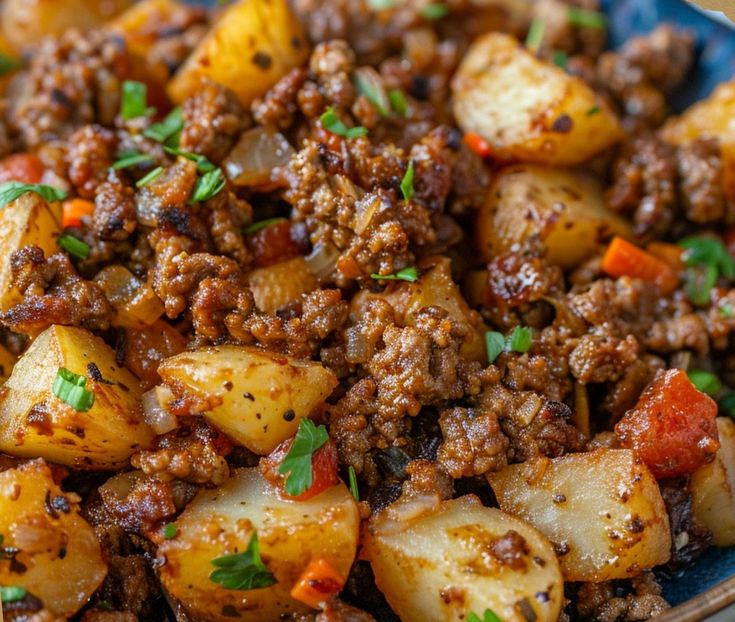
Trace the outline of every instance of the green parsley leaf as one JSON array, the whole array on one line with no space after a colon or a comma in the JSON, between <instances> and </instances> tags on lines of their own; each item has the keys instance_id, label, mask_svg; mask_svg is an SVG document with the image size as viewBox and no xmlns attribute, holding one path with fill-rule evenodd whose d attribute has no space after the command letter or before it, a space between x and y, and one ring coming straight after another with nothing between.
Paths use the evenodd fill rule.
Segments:
<instances>
[{"instance_id":1,"label":"green parsley leaf","mask_svg":"<svg viewBox=\"0 0 735 622\"><path fill-rule=\"evenodd\" d=\"M59 368L52 389L54 395L80 412L85 412L90 410L95 400L95 396L93 392L85 389L87 378L76 374L64 368Z\"/></svg>"},{"instance_id":2,"label":"green parsley leaf","mask_svg":"<svg viewBox=\"0 0 735 622\"><path fill-rule=\"evenodd\" d=\"M363 136L367 134L367 130L365 127L359 126L348 128L342 121L337 118L333 108L329 106L320 118L321 123L324 128L331 133L340 136L348 138L353 138Z\"/></svg>"},{"instance_id":3,"label":"green parsley leaf","mask_svg":"<svg viewBox=\"0 0 735 622\"><path fill-rule=\"evenodd\" d=\"M149 164L153 162L154 158L148 154L132 153L124 156L117 160L111 167L113 170L120 170L141 164Z\"/></svg>"},{"instance_id":4,"label":"green parsley leaf","mask_svg":"<svg viewBox=\"0 0 735 622\"><path fill-rule=\"evenodd\" d=\"M369 7L375 10L382 10L395 7L395 0L368 0Z\"/></svg>"},{"instance_id":5,"label":"green parsley leaf","mask_svg":"<svg viewBox=\"0 0 735 622\"><path fill-rule=\"evenodd\" d=\"M450 10L447 4L441 3L436 3L427 5L420 9L419 14L424 18L428 20L438 20L450 14Z\"/></svg>"},{"instance_id":6,"label":"green parsley leaf","mask_svg":"<svg viewBox=\"0 0 735 622\"><path fill-rule=\"evenodd\" d=\"M143 83L135 81L125 81L122 86L121 117L126 121L135 118L155 114L155 108L147 107L147 86Z\"/></svg>"},{"instance_id":7,"label":"green parsley leaf","mask_svg":"<svg viewBox=\"0 0 735 622\"><path fill-rule=\"evenodd\" d=\"M164 171L163 167L159 166L154 169L147 174L136 182L136 187L141 188L145 187L159 177Z\"/></svg>"},{"instance_id":8,"label":"green parsley leaf","mask_svg":"<svg viewBox=\"0 0 735 622\"><path fill-rule=\"evenodd\" d=\"M501 622L500 618L495 612L488 608L484 611L482 619L474 612L470 612L467 618L467 622Z\"/></svg>"},{"instance_id":9,"label":"green parsley leaf","mask_svg":"<svg viewBox=\"0 0 735 622\"><path fill-rule=\"evenodd\" d=\"M7 603L19 601L26 597L28 591L24 588L19 586L0 586L0 601Z\"/></svg>"},{"instance_id":10,"label":"green parsley leaf","mask_svg":"<svg viewBox=\"0 0 735 622\"><path fill-rule=\"evenodd\" d=\"M533 333L531 327L526 327L516 326L509 338L507 347L509 351L512 351L520 353L526 353L530 348L533 338Z\"/></svg>"},{"instance_id":11,"label":"green parsley leaf","mask_svg":"<svg viewBox=\"0 0 735 622\"><path fill-rule=\"evenodd\" d=\"M505 351L506 340L502 333L495 331L487 331L485 334L485 340L486 350L489 362L493 363L502 352Z\"/></svg>"},{"instance_id":12,"label":"green parsley leaf","mask_svg":"<svg viewBox=\"0 0 735 622\"><path fill-rule=\"evenodd\" d=\"M587 10L574 6L570 6L568 9L568 21L575 26L584 27L603 29L606 27L606 16L600 12Z\"/></svg>"},{"instance_id":13,"label":"green parsley leaf","mask_svg":"<svg viewBox=\"0 0 735 622\"><path fill-rule=\"evenodd\" d=\"M534 52L538 51L543 41L546 27L546 23L543 19L536 17L531 23L526 37L525 44L526 48Z\"/></svg>"},{"instance_id":14,"label":"green parsley leaf","mask_svg":"<svg viewBox=\"0 0 735 622\"><path fill-rule=\"evenodd\" d=\"M722 384L719 378L713 373L702 370L694 369L687 371L688 377L698 390L711 396L717 395L722 390Z\"/></svg>"},{"instance_id":15,"label":"green parsley leaf","mask_svg":"<svg viewBox=\"0 0 735 622\"><path fill-rule=\"evenodd\" d=\"M164 527L163 534L165 539L169 540L174 538L178 534L178 529L174 523L167 523Z\"/></svg>"},{"instance_id":16,"label":"green parsley leaf","mask_svg":"<svg viewBox=\"0 0 735 622\"><path fill-rule=\"evenodd\" d=\"M389 103L384 93L371 83L364 74L357 72L354 77L355 84L360 94L364 95L373 105L381 116L386 117L389 113L388 107Z\"/></svg>"},{"instance_id":17,"label":"green parsley leaf","mask_svg":"<svg viewBox=\"0 0 735 622\"><path fill-rule=\"evenodd\" d=\"M251 235L256 232L277 223L283 222L287 219L283 217L275 217L273 218L266 219L250 224L245 230L246 235Z\"/></svg>"},{"instance_id":18,"label":"green parsley leaf","mask_svg":"<svg viewBox=\"0 0 735 622\"><path fill-rule=\"evenodd\" d=\"M418 280L419 276L417 268L413 266L404 268L393 274L383 275L377 274L375 273L371 274L371 278L377 280L401 280L410 282L414 282Z\"/></svg>"},{"instance_id":19,"label":"green parsley leaf","mask_svg":"<svg viewBox=\"0 0 735 622\"><path fill-rule=\"evenodd\" d=\"M197 180L191 199L192 202L200 202L205 201L219 194L225 187L225 180L221 169L218 168L205 174Z\"/></svg>"},{"instance_id":20,"label":"green parsley leaf","mask_svg":"<svg viewBox=\"0 0 735 622\"><path fill-rule=\"evenodd\" d=\"M8 73L16 69L20 66L20 62L16 59L3 53L0 53L0 76L6 75Z\"/></svg>"},{"instance_id":21,"label":"green parsley leaf","mask_svg":"<svg viewBox=\"0 0 735 622\"><path fill-rule=\"evenodd\" d=\"M735 393L728 393L720 399L719 404L720 411L726 415L735 418Z\"/></svg>"},{"instance_id":22,"label":"green parsley leaf","mask_svg":"<svg viewBox=\"0 0 735 622\"><path fill-rule=\"evenodd\" d=\"M67 197L67 192L58 188L46 185L38 184L26 184L16 181L10 181L0 185L0 207L4 207L24 194L28 192L34 192L49 202L61 201Z\"/></svg>"},{"instance_id":23,"label":"green parsley leaf","mask_svg":"<svg viewBox=\"0 0 735 622\"><path fill-rule=\"evenodd\" d=\"M348 469L349 483L349 489L356 501L360 500L358 484L356 472L353 466L351 464Z\"/></svg>"},{"instance_id":24,"label":"green parsley leaf","mask_svg":"<svg viewBox=\"0 0 735 622\"><path fill-rule=\"evenodd\" d=\"M735 260L720 239L707 236L692 236L679 241L679 245L686 250L683 257L684 264L689 267L685 277L685 288L690 299L696 305L706 305L710 300L710 292L722 275L731 280L735 279Z\"/></svg>"},{"instance_id":25,"label":"green parsley leaf","mask_svg":"<svg viewBox=\"0 0 735 622\"><path fill-rule=\"evenodd\" d=\"M310 488L313 483L313 471L312 460L313 454L329 440L328 432L324 426L316 426L311 419L305 417L300 420L297 432L286 456L277 471L282 474L288 474L284 487L285 492L292 496L298 496Z\"/></svg>"},{"instance_id":26,"label":"green parsley leaf","mask_svg":"<svg viewBox=\"0 0 735 622\"><path fill-rule=\"evenodd\" d=\"M552 62L556 65L562 69L566 69L568 61L568 56L566 52L557 50L552 53Z\"/></svg>"},{"instance_id":27,"label":"green parsley leaf","mask_svg":"<svg viewBox=\"0 0 735 622\"><path fill-rule=\"evenodd\" d=\"M216 165L209 161L205 156L190 152L186 152L176 148L164 146L164 150L169 154L183 157L191 161L197 162L197 171L201 174L209 173L217 169Z\"/></svg>"},{"instance_id":28,"label":"green parsley leaf","mask_svg":"<svg viewBox=\"0 0 735 622\"><path fill-rule=\"evenodd\" d=\"M728 319L735 317L735 309L731 303L725 300L720 306L720 313L723 318Z\"/></svg>"},{"instance_id":29,"label":"green parsley leaf","mask_svg":"<svg viewBox=\"0 0 735 622\"><path fill-rule=\"evenodd\" d=\"M183 116L181 107L176 107L160 122L154 123L143 132L143 135L165 145L173 148L177 148L179 144L180 136L184 126Z\"/></svg>"},{"instance_id":30,"label":"green parsley leaf","mask_svg":"<svg viewBox=\"0 0 735 622\"><path fill-rule=\"evenodd\" d=\"M593 116L601 112L601 110L600 106L596 105L589 108L586 112L586 116L589 117Z\"/></svg>"},{"instance_id":31,"label":"green parsley leaf","mask_svg":"<svg viewBox=\"0 0 735 622\"><path fill-rule=\"evenodd\" d=\"M83 241L67 234L63 234L58 238L57 242L60 247L79 259L86 260L89 256L91 250L89 245Z\"/></svg>"},{"instance_id":32,"label":"green parsley leaf","mask_svg":"<svg viewBox=\"0 0 735 622\"><path fill-rule=\"evenodd\" d=\"M209 580L227 589L238 590L246 590L263 588L278 583L273 575L267 568L261 559L257 532L253 532L246 551L216 558L210 563L218 568L210 573Z\"/></svg>"},{"instance_id":33,"label":"green parsley leaf","mask_svg":"<svg viewBox=\"0 0 735 622\"><path fill-rule=\"evenodd\" d=\"M408 104L404 94L400 89L391 89L388 93L388 98L393 109L396 113L403 117L407 117L409 112Z\"/></svg>"},{"instance_id":34,"label":"green parsley leaf","mask_svg":"<svg viewBox=\"0 0 735 622\"><path fill-rule=\"evenodd\" d=\"M414 195L414 183L415 169L413 160L410 160L407 169L401 182L400 187L403 196L406 201L410 201Z\"/></svg>"}]
</instances>

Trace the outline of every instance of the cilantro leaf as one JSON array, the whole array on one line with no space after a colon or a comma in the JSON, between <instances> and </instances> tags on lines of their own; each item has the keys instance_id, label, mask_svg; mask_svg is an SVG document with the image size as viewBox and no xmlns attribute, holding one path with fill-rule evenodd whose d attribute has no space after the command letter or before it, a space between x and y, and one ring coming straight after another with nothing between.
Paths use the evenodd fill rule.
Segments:
<instances>
[{"instance_id":1,"label":"cilantro leaf","mask_svg":"<svg viewBox=\"0 0 735 622\"><path fill-rule=\"evenodd\" d=\"M722 383L718 377L713 373L697 369L692 369L686 372L692 383L699 391L711 396L717 395L722 389Z\"/></svg>"},{"instance_id":2,"label":"cilantro leaf","mask_svg":"<svg viewBox=\"0 0 735 622\"><path fill-rule=\"evenodd\" d=\"M348 138L353 138L366 135L368 130L365 127L359 126L348 128L342 121L338 119L334 110L330 105L320 117L321 124L324 128L331 133L340 136Z\"/></svg>"},{"instance_id":3,"label":"cilantro leaf","mask_svg":"<svg viewBox=\"0 0 735 622\"><path fill-rule=\"evenodd\" d=\"M6 603L15 602L23 599L27 595L27 591L25 588L18 586L0 586L0 602Z\"/></svg>"},{"instance_id":4,"label":"cilantro leaf","mask_svg":"<svg viewBox=\"0 0 735 622\"><path fill-rule=\"evenodd\" d=\"M284 487L285 492L292 496L298 496L310 488L313 483L313 473L312 460L313 454L329 440L328 432L324 426L316 426L310 418L306 417L300 420L298 430L286 456L278 469L279 473L288 475Z\"/></svg>"},{"instance_id":5,"label":"cilantro leaf","mask_svg":"<svg viewBox=\"0 0 735 622\"><path fill-rule=\"evenodd\" d=\"M404 268L393 274L383 275L375 273L371 274L371 278L377 280L401 280L410 282L414 282L418 280L419 276L417 268L413 266Z\"/></svg>"},{"instance_id":6,"label":"cilantro leaf","mask_svg":"<svg viewBox=\"0 0 735 622\"><path fill-rule=\"evenodd\" d=\"M253 532L247 548L245 552L217 557L210 562L217 568L209 574L209 580L231 590L247 590L267 587L278 582L274 576L267 568L261 559L257 532Z\"/></svg>"},{"instance_id":7,"label":"cilantro leaf","mask_svg":"<svg viewBox=\"0 0 735 622\"><path fill-rule=\"evenodd\" d=\"M529 327L516 326L509 338L507 347L511 351L522 353L526 353L530 348L533 337L532 329Z\"/></svg>"},{"instance_id":8,"label":"cilantro leaf","mask_svg":"<svg viewBox=\"0 0 735 622\"><path fill-rule=\"evenodd\" d=\"M365 74L357 72L354 77L355 84L359 92L367 98L373 105L381 116L385 117L389 115L387 96L370 82Z\"/></svg>"},{"instance_id":9,"label":"cilantro leaf","mask_svg":"<svg viewBox=\"0 0 735 622\"><path fill-rule=\"evenodd\" d=\"M485 334L485 340L486 350L489 362L493 363L496 359L505 349L506 339L502 333L495 331L487 331Z\"/></svg>"},{"instance_id":10,"label":"cilantro leaf","mask_svg":"<svg viewBox=\"0 0 735 622\"><path fill-rule=\"evenodd\" d=\"M467 618L467 622L501 622L500 618L495 612L488 608L484 611L482 619L474 612L470 612Z\"/></svg>"},{"instance_id":11,"label":"cilantro leaf","mask_svg":"<svg viewBox=\"0 0 735 622\"><path fill-rule=\"evenodd\" d=\"M685 278L685 288L690 299L696 305L706 305L710 299L710 292L721 276L725 277L731 280L735 279L735 260L721 240L714 237L704 236L692 236L679 241L679 245L686 250L683 256L683 261L688 268Z\"/></svg>"},{"instance_id":12,"label":"cilantro leaf","mask_svg":"<svg viewBox=\"0 0 735 622\"><path fill-rule=\"evenodd\" d=\"M485 341L487 354L489 362L493 363L502 352L511 352L524 353L529 350L533 339L533 333L531 327L526 327L516 326L510 335L506 338L502 333L495 331L489 331L485 333Z\"/></svg>"},{"instance_id":13,"label":"cilantro leaf","mask_svg":"<svg viewBox=\"0 0 735 622\"><path fill-rule=\"evenodd\" d=\"M176 107L160 122L154 123L143 132L143 135L167 146L174 148L178 147L181 132L184 126L182 107Z\"/></svg>"},{"instance_id":14,"label":"cilantro leaf","mask_svg":"<svg viewBox=\"0 0 735 622\"><path fill-rule=\"evenodd\" d=\"M28 192L34 192L49 202L61 201L67 197L67 192L58 188L51 186L39 184L26 184L16 181L10 181L0 185L0 207L4 207L24 194Z\"/></svg>"}]
</instances>

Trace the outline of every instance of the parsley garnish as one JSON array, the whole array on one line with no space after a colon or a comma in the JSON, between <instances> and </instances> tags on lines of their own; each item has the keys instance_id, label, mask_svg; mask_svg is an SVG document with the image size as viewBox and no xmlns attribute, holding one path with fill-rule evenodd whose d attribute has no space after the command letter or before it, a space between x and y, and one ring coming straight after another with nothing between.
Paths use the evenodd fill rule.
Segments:
<instances>
[{"instance_id":1,"label":"parsley garnish","mask_svg":"<svg viewBox=\"0 0 735 622\"><path fill-rule=\"evenodd\" d=\"M718 377L713 373L702 370L692 369L687 372L687 374L692 383L698 390L711 396L717 395L722 390L722 383Z\"/></svg>"},{"instance_id":2,"label":"parsley garnish","mask_svg":"<svg viewBox=\"0 0 735 622\"><path fill-rule=\"evenodd\" d=\"M720 313L722 317L726 319L732 319L735 315L735 310L733 306L730 302L726 301L720 305Z\"/></svg>"},{"instance_id":3,"label":"parsley garnish","mask_svg":"<svg viewBox=\"0 0 735 622\"><path fill-rule=\"evenodd\" d=\"M545 21L543 19L536 17L531 23L525 41L525 46L530 50L534 52L538 51L543 41L546 25Z\"/></svg>"},{"instance_id":4,"label":"parsley garnish","mask_svg":"<svg viewBox=\"0 0 735 622\"><path fill-rule=\"evenodd\" d=\"M710 299L710 293L721 275L731 280L735 278L735 261L721 240L713 237L701 236L694 236L683 239L678 244L686 250L682 260L688 267L685 282L686 291L691 301L697 305L706 305Z\"/></svg>"},{"instance_id":5,"label":"parsley garnish","mask_svg":"<svg viewBox=\"0 0 735 622\"><path fill-rule=\"evenodd\" d=\"M356 472L353 466L351 464L348 469L349 483L349 489L356 501L360 500L358 484Z\"/></svg>"},{"instance_id":6,"label":"parsley garnish","mask_svg":"<svg viewBox=\"0 0 735 622\"><path fill-rule=\"evenodd\" d=\"M394 111L401 116L406 117L409 112L408 104L404 94L400 89L391 89L388 93L388 98Z\"/></svg>"},{"instance_id":7,"label":"parsley garnish","mask_svg":"<svg viewBox=\"0 0 735 622\"><path fill-rule=\"evenodd\" d=\"M601 110L600 106L596 105L589 108L586 112L586 116L589 117L593 116L601 112Z\"/></svg>"},{"instance_id":8,"label":"parsley garnish","mask_svg":"<svg viewBox=\"0 0 735 622\"><path fill-rule=\"evenodd\" d=\"M19 601L26 597L28 591L24 588L19 586L0 586L0 601L7 603Z\"/></svg>"},{"instance_id":9,"label":"parsley garnish","mask_svg":"<svg viewBox=\"0 0 735 622\"><path fill-rule=\"evenodd\" d=\"M493 363L498 356L503 352L511 352L524 353L528 351L532 343L533 337L532 328L526 327L516 326L510 335L506 338L503 334L496 331L489 331L485 333L485 341L487 354L489 362Z\"/></svg>"},{"instance_id":10,"label":"parsley garnish","mask_svg":"<svg viewBox=\"0 0 735 622\"><path fill-rule=\"evenodd\" d=\"M719 406L720 410L725 414L730 417L735 418L735 393L728 393L720 399Z\"/></svg>"},{"instance_id":11,"label":"parsley garnish","mask_svg":"<svg viewBox=\"0 0 735 622\"><path fill-rule=\"evenodd\" d=\"M0 185L0 207L4 207L29 191L37 194L49 202L61 201L67 197L67 192L58 188L46 185L38 184L26 184L16 181L10 181Z\"/></svg>"},{"instance_id":12,"label":"parsley garnish","mask_svg":"<svg viewBox=\"0 0 735 622\"><path fill-rule=\"evenodd\" d=\"M310 418L306 417L300 420L297 432L286 456L277 471L282 474L288 474L284 487L285 492L289 495L294 496L300 495L311 487L313 483L313 471L312 460L313 454L329 440L328 432L324 426L316 426Z\"/></svg>"},{"instance_id":13,"label":"parsley garnish","mask_svg":"<svg viewBox=\"0 0 735 622\"><path fill-rule=\"evenodd\" d=\"M606 25L606 20L605 15L599 12L587 10L574 6L570 6L568 9L568 21L576 26L583 27L604 29Z\"/></svg>"},{"instance_id":14,"label":"parsley garnish","mask_svg":"<svg viewBox=\"0 0 735 622\"><path fill-rule=\"evenodd\" d=\"M417 268L413 266L404 268L393 274L383 275L375 273L371 274L371 278L377 280L401 280L410 282L414 282L418 280L419 276Z\"/></svg>"},{"instance_id":15,"label":"parsley garnish","mask_svg":"<svg viewBox=\"0 0 735 622\"><path fill-rule=\"evenodd\" d=\"M566 69L568 61L568 57L567 53L563 51L557 50L552 53L552 62L556 65L562 69Z\"/></svg>"},{"instance_id":16,"label":"parsley garnish","mask_svg":"<svg viewBox=\"0 0 735 622\"><path fill-rule=\"evenodd\" d=\"M366 77L360 73L355 73L355 84L359 92L367 98L373 105L381 116L385 117L389 115L388 104L384 94L379 91L377 87L370 83Z\"/></svg>"},{"instance_id":17,"label":"parsley garnish","mask_svg":"<svg viewBox=\"0 0 735 622\"><path fill-rule=\"evenodd\" d=\"M76 374L64 368L59 368L52 389L54 395L80 412L85 412L90 410L95 400L95 396L93 392L86 389L87 378Z\"/></svg>"},{"instance_id":18,"label":"parsley garnish","mask_svg":"<svg viewBox=\"0 0 735 622\"><path fill-rule=\"evenodd\" d=\"M211 172L217 169L216 165L209 161L205 156L190 152L186 152L176 148L164 146L164 150L169 154L183 157L191 161L197 162L197 171L202 174Z\"/></svg>"},{"instance_id":19,"label":"parsley garnish","mask_svg":"<svg viewBox=\"0 0 735 622\"><path fill-rule=\"evenodd\" d=\"M449 15L450 11L449 7L446 4L440 3L425 5L419 12L422 17L428 20L437 20Z\"/></svg>"},{"instance_id":20,"label":"parsley garnish","mask_svg":"<svg viewBox=\"0 0 735 622\"><path fill-rule=\"evenodd\" d=\"M176 107L160 122L154 123L143 132L143 135L167 146L174 148L178 147L181 132L184 126L182 110L181 107Z\"/></svg>"},{"instance_id":21,"label":"parsley garnish","mask_svg":"<svg viewBox=\"0 0 735 622\"><path fill-rule=\"evenodd\" d=\"M382 10L394 7L395 5L395 0L369 0L368 2L371 8L375 10Z\"/></svg>"},{"instance_id":22,"label":"parsley garnish","mask_svg":"<svg viewBox=\"0 0 735 622\"><path fill-rule=\"evenodd\" d=\"M216 168L198 179L193 192L191 202L200 202L205 201L215 196L225 188L225 180L221 169Z\"/></svg>"},{"instance_id":23,"label":"parsley garnish","mask_svg":"<svg viewBox=\"0 0 735 622\"><path fill-rule=\"evenodd\" d=\"M178 529L174 523L167 523L164 527L163 534L165 539L169 540L174 538L178 534Z\"/></svg>"},{"instance_id":24,"label":"parsley garnish","mask_svg":"<svg viewBox=\"0 0 735 622\"><path fill-rule=\"evenodd\" d=\"M14 70L20 66L20 63L14 58L0 52L0 76L4 75Z\"/></svg>"},{"instance_id":25,"label":"parsley garnish","mask_svg":"<svg viewBox=\"0 0 735 622\"><path fill-rule=\"evenodd\" d=\"M488 608L484 611L482 619L474 612L470 612L467 618L467 622L501 622L500 618L495 612Z\"/></svg>"},{"instance_id":26,"label":"parsley garnish","mask_svg":"<svg viewBox=\"0 0 735 622\"><path fill-rule=\"evenodd\" d=\"M287 219L283 217L275 217L273 218L266 219L250 224L245 230L246 235L251 235L256 232L263 229L275 224L282 222Z\"/></svg>"},{"instance_id":27,"label":"parsley garnish","mask_svg":"<svg viewBox=\"0 0 735 622\"><path fill-rule=\"evenodd\" d=\"M274 576L267 568L261 559L257 532L254 531L245 552L222 556L215 559L210 563L218 568L210 573L209 580L227 589L238 590L247 590L267 587L277 582Z\"/></svg>"},{"instance_id":28,"label":"parsley garnish","mask_svg":"<svg viewBox=\"0 0 735 622\"><path fill-rule=\"evenodd\" d=\"M143 116L147 116L155 113L155 108L151 107L147 107L147 86L143 83L135 81L124 81L122 87L121 115L124 121Z\"/></svg>"},{"instance_id":29,"label":"parsley garnish","mask_svg":"<svg viewBox=\"0 0 735 622\"><path fill-rule=\"evenodd\" d=\"M140 164L150 164L155 160L150 154L129 153L117 160L111 167L113 170L121 170Z\"/></svg>"},{"instance_id":30,"label":"parsley garnish","mask_svg":"<svg viewBox=\"0 0 735 622\"><path fill-rule=\"evenodd\" d=\"M141 188L145 187L160 176L164 171L163 167L159 166L154 169L147 174L136 182L136 187Z\"/></svg>"},{"instance_id":31,"label":"parsley garnish","mask_svg":"<svg viewBox=\"0 0 735 622\"><path fill-rule=\"evenodd\" d=\"M410 201L414 195L414 180L415 172L414 161L410 159L407 169L401 182L400 187L403 196L406 201Z\"/></svg>"},{"instance_id":32,"label":"parsley garnish","mask_svg":"<svg viewBox=\"0 0 735 622\"><path fill-rule=\"evenodd\" d=\"M363 136L367 134L367 130L365 127L359 126L348 128L342 121L337 118L333 108L329 106L320 118L321 123L324 128L331 133L340 136L348 138L353 138Z\"/></svg>"},{"instance_id":33,"label":"parsley garnish","mask_svg":"<svg viewBox=\"0 0 735 622\"><path fill-rule=\"evenodd\" d=\"M85 242L65 233L58 238L57 242L60 247L76 257L85 261L89 256L90 252L90 246Z\"/></svg>"}]
</instances>

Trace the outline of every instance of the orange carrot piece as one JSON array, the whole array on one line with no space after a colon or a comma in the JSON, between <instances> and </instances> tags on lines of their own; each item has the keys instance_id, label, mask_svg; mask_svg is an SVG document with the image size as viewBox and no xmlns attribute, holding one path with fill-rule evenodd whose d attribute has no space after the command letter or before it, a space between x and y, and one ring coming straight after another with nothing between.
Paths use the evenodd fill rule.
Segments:
<instances>
[{"instance_id":1,"label":"orange carrot piece","mask_svg":"<svg viewBox=\"0 0 735 622\"><path fill-rule=\"evenodd\" d=\"M684 265L682 257L684 252L683 248L675 244L657 241L654 241L647 244L646 251L665 262L673 269L678 272L684 269Z\"/></svg>"},{"instance_id":2,"label":"orange carrot piece","mask_svg":"<svg viewBox=\"0 0 735 622\"><path fill-rule=\"evenodd\" d=\"M93 202L83 199L75 198L63 202L62 207L62 228L73 227L80 227L82 216L89 216L94 212L95 206Z\"/></svg>"},{"instance_id":3,"label":"orange carrot piece","mask_svg":"<svg viewBox=\"0 0 735 622\"><path fill-rule=\"evenodd\" d=\"M622 238L615 236L611 242L603 258L601 266L602 270L612 277L618 278L624 276L632 277L657 284L665 295L669 295L677 288L679 280L676 272L668 263L628 242Z\"/></svg>"},{"instance_id":4,"label":"orange carrot piece","mask_svg":"<svg viewBox=\"0 0 735 622\"><path fill-rule=\"evenodd\" d=\"M479 134L472 132L468 132L464 134L464 140L470 149L479 156L483 158L490 156L492 152L492 148L489 142Z\"/></svg>"},{"instance_id":5,"label":"orange carrot piece","mask_svg":"<svg viewBox=\"0 0 735 622\"><path fill-rule=\"evenodd\" d=\"M290 594L294 599L304 603L309 606L316 609L327 599L340 592L344 584L345 580L325 558L318 558L309 564L292 589Z\"/></svg>"}]
</instances>

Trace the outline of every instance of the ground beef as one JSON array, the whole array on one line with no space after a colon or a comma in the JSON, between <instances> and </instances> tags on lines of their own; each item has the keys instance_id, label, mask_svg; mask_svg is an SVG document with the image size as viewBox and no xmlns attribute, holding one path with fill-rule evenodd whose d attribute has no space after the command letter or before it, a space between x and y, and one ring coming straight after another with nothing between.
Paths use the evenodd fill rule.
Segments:
<instances>
[{"instance_id":1,"label":"ground beef","mask_svg":"<svg viewBox=\"0 0 735 622\"><path fill-rule=\"evenodd\" d=\"M539 300L557 289L562 279L561 270L556 266L550 265L539 257L530 257L517 253L507 253L493 258L487 269L487 306L503 309L520 307Z\"/></svg>"},{"instance_id":2,"label":"ground beef","mask_svg":"<svg viewBox=\"0 0 735 622\"><path fill-rule=\"evenodd\" d=\"M35 246L28 246L13 252L11 259L12 283L23 295L23 300L0 315L0 321L15 332L28 335L36 335L52 324L86 327L90 329L107 329L112 310L101 289L96 283L84 280L78 275L66 254L58 252L46 259L42 250Z\"/></svg>"},{"instance_id":3,"label":"ground beef","mask_svg":"<svg viewBox=\"0 0 735 622\"><path fill-rule=\"evenodd\" d=\"M637 359L639 348L639 344L633 335L629 335L623 340L612 337L589 334L581 338L569 357L570 370L576 379L585 384L617 381Z\"/></svg>"},{"instance_id":4,"label":"ground beef","mask_svg":"<svg viewBox=\"0 0 735 622\"><path fill-rule=\"evenodd\" d=\"M116 159L116 152L117 140L113 132L99 125L89 125L81 128L69 136L67 158L69 163L68 174L69 179L80 196L87 198L94 198L98 186L107 178L109 168Z\"/></svg>"},{"instance_id":5,"label":"ground beef","mask_svg":"<svg viewBox=\"0 0 735 622\"><path fill-rule=\"evenodd\" d=\"M102 182L97 185L95 197L95 207L92 218L92 228L95 234L99 239L106 240L121 241L126 239L135 231L137 224L137 218L134 189L124 184L119 175L111 173L106 181Z\"/></svg>"},{"instance_id":6,"label":"ground beef","mask_svg":"<svg viewBox=\"0 0 735 622\"><path fill-rule=\"evenodd\" d=\"M442 412L439 422L444 439L438 451L438 462L453 478L470 477L498 470L507 464L506 452L509 445L508 440L502 432L495 413L468 408L455 407Z\"/></svg>"},{"instance_id":7,"label":"ground beef","mask_svg":"<svg viewBox=\"0 0 735 622\"><path fill-rule=\"evenodd\" d=\"M256 99L251 106L252 113L255 121L262 126L276 128L287 128L293 123L295 115L299 109L297 97L308 75L305 68L295 68L284 76L260 99Z\"/></svg>"},{"instance_id":8,"label":"ground beef","mask_svg":"<svg viewBox=\"0 0 735 622\"><path fill-rule=\"evenodd\" d=\"M364 611L351 606L335 598L328 600L322 611L316 615L314 622L375 622L375 618Z\"/></svg>"},{"instance_id":9,"label":"ground beef","mask_svg":"<svg viewBox=\"0 0 735 622\"><path fill-rule=\"evenodd\" d=\"M433 495L440 499L451 499L454 491L452 478L438 465L428 460L422 459L410 461L406 466L405 470L407 478L402 485L402 493L404 496L421 495Z\"/></svg>"},{"instance_id":10,"label":"ground beef","mask_svg":"<svg viewBox=\"0 0 735 622\"><path fill-rule=\"evenodd\" d=\"M206 208L208 212L208 223L213 244L218 252L233 259L243 268L247 267L252 261L251 253L246 244L242 232L252 220L252 206L246 201L238 198L231 192L226 190L221 192L206 202Z\"/></svg>"},{"instance_id":11,"label":"ground beef","mask_svg":"<svg viewBox=\"0 0 735 622\"><path fill-rule=\"evenodd\" d=\"M652 573L647 572L632 580L629 588L623 584L612 581L597 583L584 583L579 588L576 608L580 619L598 622L636 622L646 620L663 613L670 607L661 595L661 589Z\"/></svg>"},{"instance_id":12,"label":"ground beef","mask_svg":"<svg viewBox=\"0 0 735 622\"><path fill-rule=\"evenodd\" d=\"M695 518L692 512L692 498L687 488L687 482L682 479L661 481L661 494L665 502L672 534L671 557L667 567L675 573L689 565L695 560L708 548L712 545L712 533Z\"/></svg>"},{"instance_id":13,"label":"ground beef","mask_svg":"<svg viewBox=\"0 0 735 622\"><path fill-rule=\"evenodd\" d=\"M723 166L720 156L720 148L717 140L698 139L688 145L680 147L677 152L678 160L678 170L680 179L679 192L679 198L686 217L690 221L702 224L717 222L725 217L727 208L723 190Z\"/></svg>"}]
</instances>

